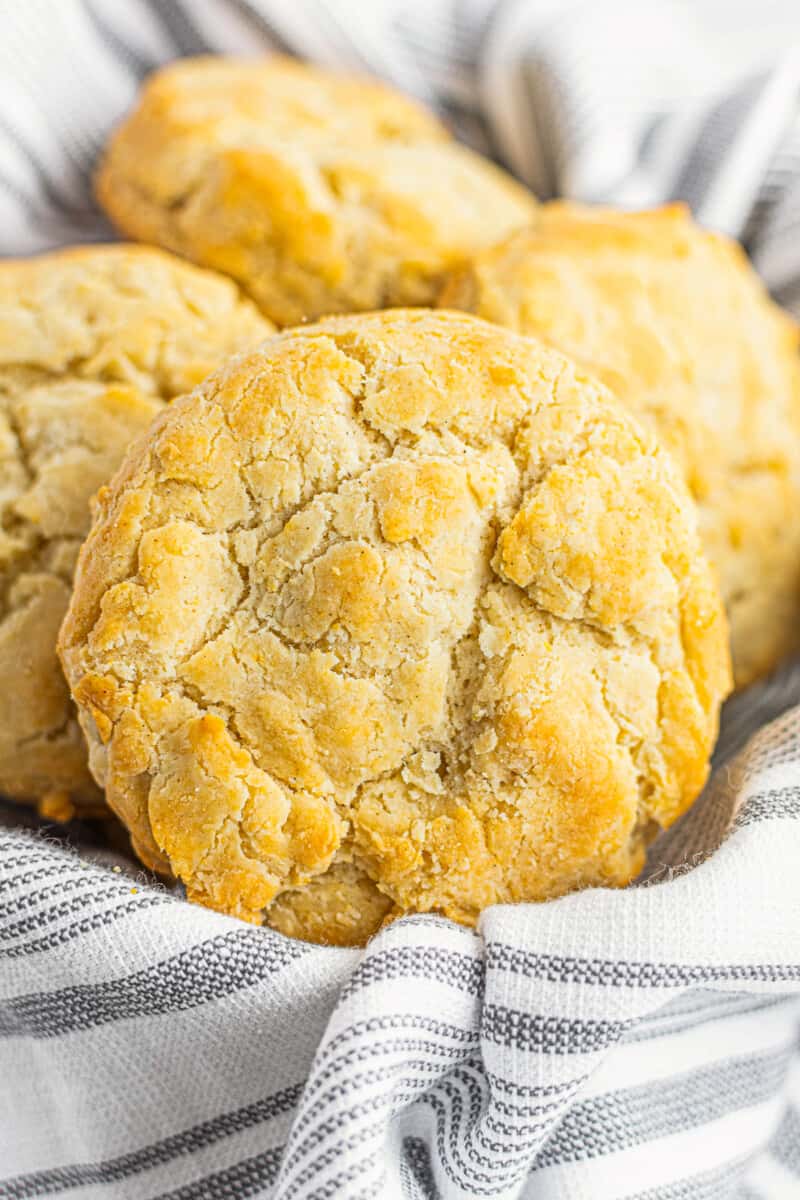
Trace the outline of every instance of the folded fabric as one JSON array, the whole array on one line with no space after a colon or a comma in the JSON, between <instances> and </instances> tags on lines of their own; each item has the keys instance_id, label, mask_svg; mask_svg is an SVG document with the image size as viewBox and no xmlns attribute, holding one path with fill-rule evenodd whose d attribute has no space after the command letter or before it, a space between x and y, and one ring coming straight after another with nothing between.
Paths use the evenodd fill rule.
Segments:
<instances>
[{"instance_id":1,"label":"folded fabric","mask_svg":"<svg viewBox=\"0 0 800 1200\"><path fill-rule=\"evenodd\" d=\"M740 756L722 767L689 825L661 844L654 881L626 891L587 891L544 905L497 907L486 912L477 933L432 916L407 917L386 928L364 951L312 947L192 906L135 876L96 866L34 834L0 832L0 1069L2 1194L11 1200L59 1194L118 1197L517 1197L788 1196L800 1177L800 1074L797 1056L800 980L800 873L786 867L800 856L800 714L795 709L759 733Z\"/></svg>"},{"instance_id":2,"label":"folded fabric","mask_svg":"<svg viewBox=\"0 0 800 1200\"><path fill-rule=\"evenodd\" d=\"M712 784L693 810L653 851L645 883L622 892L592 890L544 905L491 908L475 933L430 915L406 918L386 928L364 951L312 947L192 906L134 869L30 828L0 830L0 1196L191 1200L227 1196L308 1199L518 1197L598 1200L792 1196L800 1192L800 708L800 669L790 669L729 703ZM0 12L0 250L23 255L61 243L112 237L91 200L90 173L99 147L149 69L178 54L277 48L346 68L374 71L437 107L467 139L512 167L540 193L639 205L683 196L703 221L742 238L777 297L800 312L800 63L783 33L797 27L794 4L773 4L770 45L762 6L627 2L604 5L440 0L381 4L252 0L58 0L29 0ZM19 825L19 811L7 806L1 823Z\"/></svg>"}]
</instances>

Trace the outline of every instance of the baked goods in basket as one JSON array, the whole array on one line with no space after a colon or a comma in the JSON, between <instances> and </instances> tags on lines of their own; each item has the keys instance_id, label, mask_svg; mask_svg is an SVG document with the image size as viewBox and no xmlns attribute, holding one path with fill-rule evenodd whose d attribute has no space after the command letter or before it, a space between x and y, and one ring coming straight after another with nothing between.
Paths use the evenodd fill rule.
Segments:
<instances>
[{"instance_id":1,"label":"baked goods in basket","mask_svg":"<svg viewBox=\"0 0 800 1200\"><path fill-rule=\"evenodd\" d=\"M271 331L251 302L242 299L230 281L199 270L158 250L108 245L4 262L0 269L0 581L2 604L0 621L0 791L15 798L42 801L47 814L68 816L73 806L86 812L101 805L101 795L87 768L85 746L56 654L57 633L67 605L78 548L90 525L89 499L114 471L126 450L168 399L195 384L230 351L251 345Z\"/></svg>"},{"instance_id":2,"label":"baked goods in basket","mask_svg":"<svg viewBox=\"0 0 800 1200\"><path fill-rule=\"evenodd\" d=\"M158 244L236 277L270 318L283 326L325 314L433 302L448 267L530 220L536 206L532 195L503 171L455 141L435 118L412 100L376 81L343 76L278 56L261 60L202 58L172 63L149 78L135 108L112 137L98 174L97 193L104 208L125 235Z\"/></svg>"},{"instance_id":3,"label":"baked goods in basket","mask_svg":"<svg viewBox=\"0 0 800 1200\"><path fill-rule=\"evenodd\" d=\"M624 884L639 871L648 839L690 805L704 781L730 671L723 610L696 534L694 508L672 462L599 385L543 344L461 314L398 310L329 320L284 333L220 369L193 393L165 409L100 494L59 647L88 741L92 768L146 863L181 877L192 900L321 941L358 942L398 911L433 909L470 924L492 902L545 899L586 884Z\"/></svg>"},{"instance_id":4,"label":"baked goods in basket","mask_svg":"<svg viewBox=\"0 0 800 1200\"><path fill-rule=\"evenodd\" d=\"M800 361L797 326L772 302L739 246L698 228L681 205L635 214L561 204L542 206L535 224L481 255L453 276L439 301L443 306L462 308L519 331L541 336L603 379L638 417L654 429L679 463L698 506L701 533L707 553L718 572L731 630L735 679L738 687L767 672L797 644L800 573Z\"/></svg>"}]
</instances>

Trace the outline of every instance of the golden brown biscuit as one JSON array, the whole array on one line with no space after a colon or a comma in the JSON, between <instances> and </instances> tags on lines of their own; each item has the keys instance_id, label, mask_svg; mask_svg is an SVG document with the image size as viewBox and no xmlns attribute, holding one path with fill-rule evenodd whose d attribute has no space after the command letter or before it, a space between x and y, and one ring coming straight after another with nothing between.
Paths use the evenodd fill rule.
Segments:
<instances>
[{"instance_id":1,"label":"golden brown biscuit","mask_svg":"<svg viewBox=\"0 0 800 1200\"><path fill-rule=\"evenodd\" d=\"M83 549L59 648L91 749L92 768L147 863L181 876L192 899L257 922L274 902L278 927L326 941L357 941L396 911L433 909L470 924L492 902L544 899L587 884L623 884L640 869L646 839L681 813L702 787L730 670L723 610L696 534L694 508L670 459L619 408L607 392L543 345L460 314L399 310L325 321L286 333L229 365L162 413L98 500L94 527ZM302 904L295 891L314 882L312 903Z\"/></svg>"},{"instance_id":2,"label":"golden brown biscuit","mask_svg":"<svg viewBox=\"0 0 800 1200\"><path fill-rule=\"evenodd\" d=\"M322 874L313 877L301 886L281 892L272 902L265 915L268 925L286 935L328 945L364 945L381 926L402 912L387 895L380 891L367 873L345 858L335 862Z\"/></svg>"},{"instance_id":3,"label":"golden brown biscuit","mask_svg":"<svg viewBox=\"0 0 800 1200\"><path fill-rule=\"evenodd\" d=\"M740 687L769 670L796 645L800 583L800 369L797 326L769 299L739 246L697 228L682 205L632 215L558 204L543 206L536 225L483 254L450 281L439 303L465 309L521 332L537 334L585 365L657 432L679 461L699 507L701 535L708 555L718 571L731 627L735 680Z\"/></svg>"},{"instance_id":4,"label":"golden brown biscuit","mask_svg":"<svg viewBox=\"0 0 800 1200\"><path fill-rule=\"evenodd\" d=\"M281 57L253 61L206 57L172 64L150 77L135 109L112 138L99 173L97 191L103 207L126 235L156 243L236 277L271 318L283 326L328 313L434 302L446 269L530 220L536 204L529 192L488 161L452 141L441 123L413 101L374 81L337 75Z\"/></svg>"},{"instance_id":5,"label":"golden brown biscuit","mask_svg":"<svg viewBox=\"0 0 800 1200\"><path fill-rule=\"evenodd\" d=\"M46 815L70 816L73 803L84 811L99 805L101 798L86 765L86 751L55 651L58 630L66 608L77 551L90 523L89 499L118 465L129 443L145 429L164 401L199 382L228 352L249 346L271 331L252 303L241 299L230 281L196 269L160 251L134 247L110 246L62 252L0 265L0 571L0 791L21 799L41 799Z\"/></svg>"}]
</instances>

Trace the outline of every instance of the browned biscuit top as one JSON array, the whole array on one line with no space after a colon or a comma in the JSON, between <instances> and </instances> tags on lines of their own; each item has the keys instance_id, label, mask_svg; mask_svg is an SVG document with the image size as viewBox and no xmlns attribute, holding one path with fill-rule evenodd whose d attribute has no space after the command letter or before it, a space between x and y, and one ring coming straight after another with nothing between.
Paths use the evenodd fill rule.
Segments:
<instances>
[{"instance_id":1,"label":"browned biscuit top","mask_svg":"<svg viewBox=\"0 0 800 1200\"><path fill-rule=\"evenodd\" d=\"M535 224L478 256L451 278L440 299L441 306L461 308L518 331L542 337L599 376L662 440L680 464L699 509L701 537L719 576L731 627L736 682L739 687L767 671L797 645L800 562L800 374L797 327L771 300L739 247L696 226L678 204L652 212L621 213L560 203L541 206Z\"/></svg>"},{"instance_id":2,"label":"browned biscuit top","mask_svg":"<svg viewBox=\"0 0 800 1200\"><path fill-rule=\"evenodd\" d=\"M597 385L543 345L463 315L409 310L336 318L285 333L228 366L162 413L99 499L94 526L82 553L60 651L91 747L92 766L147 862L174 870L195 900L254 921L265 917L287 932L335 942L359 941L397 911L437 909L467 923L492 902L543 899L589 883L626 883L641 866L646 838L681 814L702 787L729 673L725 623L718 595L698 542L693 504L669 459Z\"/></svg>"},{"instance_id":3,"label":"browned biscuit top","mask_svg":"<svg viewBox=\"0 0 800 1200\"><path fill-rule=\"evenodd\" d=\"M451 140L445 128L419 104L376 81L347 77L281 57L258 60L203 58L172 63L149 78L136 106L110 141L98 177L98 199L125 234L161 245L236 277L272 319L283 326L328 313L433 302L447 268L530 220L536 205L530 193L497 167Z\"/></svg>"}]
</instances>

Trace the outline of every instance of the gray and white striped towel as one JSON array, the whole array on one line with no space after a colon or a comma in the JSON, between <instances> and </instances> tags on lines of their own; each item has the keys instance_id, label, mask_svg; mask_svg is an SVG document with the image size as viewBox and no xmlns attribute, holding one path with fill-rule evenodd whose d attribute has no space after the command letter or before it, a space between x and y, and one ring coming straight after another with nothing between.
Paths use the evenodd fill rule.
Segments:
<instances>
[{"instance_id":1,"label":"gray and white striped towel","mask_svg":"<svg viewBox=\"0 0 800 1200\"><path fill-rule=\"evenodd\" d=\"M96 864L86 842L75 851L35 830L11 830L20 815L8 806L0 835L0 1196L132 1200L274 1197L278 1200L508 1198L535 1200L786 1200L800 1196L800 712L800 670L796 667L729 704L713 782L705 796L652 856L647 884L622 892L590 891L549 904L489 909L475 933L430 916L404 919L385 929L364 952L311 947L186 904L142 876ZM742 237L776 295L800 313L800 19L795 0L570 2L254 0L7 0L0 11L0 250L8 255L110 235L92 204L88 180L95 153L149 68L177 54L281 47L323 62L379 73L438 107L464 137L506 162L540 192L639 205L681 195L705 222Z\"/></svg>"}]
</instances>

